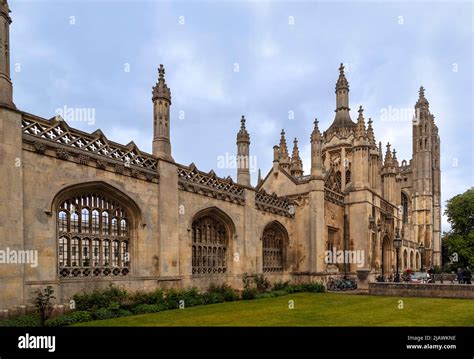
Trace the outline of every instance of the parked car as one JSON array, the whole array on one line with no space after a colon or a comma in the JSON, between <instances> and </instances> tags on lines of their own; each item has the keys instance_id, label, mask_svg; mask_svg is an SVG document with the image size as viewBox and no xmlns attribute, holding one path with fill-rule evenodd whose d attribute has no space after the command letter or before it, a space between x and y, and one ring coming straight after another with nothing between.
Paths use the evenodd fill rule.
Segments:
<instances>
[{"instance_id":1,"label":"parked car","mask_svg":"<svg viewBox=\"0 0 474 359\"><path fill-rule=\"evenodd\" d=\"M410 283L432 283L432 280L431 275L425 272L414 272L410 277Z\"/></svg>"}]
</instances>

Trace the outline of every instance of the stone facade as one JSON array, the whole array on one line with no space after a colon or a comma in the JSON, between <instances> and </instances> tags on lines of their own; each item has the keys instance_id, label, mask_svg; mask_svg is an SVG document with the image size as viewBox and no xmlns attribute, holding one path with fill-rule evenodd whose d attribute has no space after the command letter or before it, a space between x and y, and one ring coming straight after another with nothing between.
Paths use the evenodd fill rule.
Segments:
<instances>
[{"instance_id":1,"label":"stone facade","mask_svg":"<svg viewBox=\"0 0 474 359\"><path fill-rule=\"evenodd\" d=\"M397 232L401 233L400 268L421 268L420 243L427 250L423 258L423 267L440 264L440 204L439 137L422 88L416 106L418 115L413 124L413 159L400 165L389 144L383 159L381 145L377 147L370 118L367 128L361 107L356 124L350 119L349 88L342 65L336 87L336 114L333 124L322 134L316 121L311 138L311 171L305 176L296 138L290 157L283 130L279 145L274 147L273 168L254 188L251 183L248 160L251 140L242 117L237 139L237 156L243 159L237 171L237 181L201 171L193 164L186 166L178 163L172 158L170 137L171 117L171 92L165 81L165 69L160 65L158 80L153 89L153 154L144 153L132 142L126 145L112 142L99 130L89 134L72 128L59 116L46 119L21 111L14 106L9 70L9 26L11 22L7 1L0 2L0 36L2 43L0 58L0 207L0 251L37 251L39 263L0 263L0 310L27 304L34 290L52 284L59 302L66 303L74 293L115 283L133 290L193 286L204 288L211 284L227 283L237 288L242 288L242 273L263 274L271 280L290 280L301 281L324 280L329 275L346 271L354 275L358 272L389 275L394 271L395 252L392 244ZM361 262L351 263L326 260L327 251L338 249L357 251L364 254Z\"/></svg>"}]
</instances>

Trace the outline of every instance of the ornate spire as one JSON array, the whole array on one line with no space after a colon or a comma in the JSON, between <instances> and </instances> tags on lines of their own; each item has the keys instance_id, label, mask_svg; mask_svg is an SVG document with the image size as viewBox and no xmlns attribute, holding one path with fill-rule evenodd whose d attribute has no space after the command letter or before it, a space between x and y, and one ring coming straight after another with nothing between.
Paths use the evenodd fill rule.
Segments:
<instances>
[{"instance_id":1,"label":"ornate spire","mask_svg":"<svg viewBox=\"0 0 474 359\"><path fill-rule=\"evenodd\" d=\"M237 142L236 140L237 148L237 183L247 186L250 186L249 156L250 137L246 129L245 124L245 118L242 114L241 121L241 126L240 130L237 135Z\"/></svg>"},{"instance_id":2,"label":"ornate spire","mask_svg":"<svg viewBox=\"0 0 474 359\"><path fill-rule=\"evenodd\" d=\"M387 148L385 156L384 165L387 166L391 165L392 163L392 155L390 147L391 146L388 142L386 146Z\"/></svg>"},{"instance_id":3,"label":"ornate spire","mask_svg":"<svg viewBox=\"0 0 474 359\"><path fill-rule=\"evenodd\" d=\"M293 143L294 143L292 154L291 163L291 174L294 176L299 177L303 175L303 166L302 161L300 157L297 138L295 138Z\"/></svg>"},{"instance_id":4,"label":"ornate spire","mask_svg":"<svg viewBox=\"0 0 474 359\"><path fill-rule=\"evenodd\" d=\"M280 158L289 158L289 155L286 140L285 134L285 130L283 129L282 128L281 134L279 147L280 151Z\"/></svg>"},{"instance_id":5,"label":"ornate spire","mask_svg":"<svg viewBox=\"0 0 474 359\"><path fill-rule=\"evenodd\" d=\"M339 77L336 84L336 91L343 89L349 90L349 85L344 73L344 67L343 63L341 63L339 69Z\"/></svg>"},{"instance_id":6,"label":"ornate spire","mask_svg":"<svg viewBox=\"0 0 474 359\"><path fill-rule=\"evenodd\" d=\"M357 121L356 134L356 138L358 139L362 137L363 138L365 138L367 136L365 126L365 121L363 115L363 110L362 106L360 106L358 111L359 115Z\"/></svg>"},{"instance_id":7,"label":"ornate spire","mask_svg":"<svg viewBox=\"0 0 474 359\"><path fill-rule=\"evenodd\" d=\"M164 77L165 73L165 69L161 63L158 69L159 75L158 80L156 84L153 88L153 92L152 93L153 95L152 100L159 99L165 99L171 102L171 94L170 90L167 85Z\"/></svg>"},{"instance_id":8,"label":"ornate spire","mask_svg":"<svg viewBox=\"0 0 474 359\"><path fill-rule=\"evenodd\" d=\"M315 118L314 123L314 127L313 131L311 135L311 142L315 142L320 140L321 138L321 133L318 126L319 122L317 118Z\"/></svg>"},{"instance_id":9,"label":"ornate spire","mask_svg":"<svg viewBox=\"0 0 474 359\"><path fill-rule=\"evenodd\" d=\"M397 153L395 149L393 149L392 154L392 162L394 166L398 167L399 165L398 160L396 156L396 152Z\"/></svg>"},{"instance_id":10,"label":"ornate spire","mask_svg":"<svg viewBox=\"0 0 474 359\"><path fill-rule=\"evenodd\" d=\"M284 129L282 129L279 147L279 155L280 163L284 169L289 170L290 168L291 159L290 159L286 142L285 133Z\"/></svg>"},{"instance_id":11,"label":"ornate spire","mask_svg":"<svg viewBox=\"0 0 474 359\"><path fill-rule=\"evenodd\" d=\"M369 144L374 147L376 147L375 137L372 125L373 122L371 118L369 118L368 123L367 132L367 136L369 140Z\"/></svg>"},{"instance_id":12,"label":"ornate spire","mask_svg":"<svg viewBox=\"0 0 474 359\"><path fill-rule=\"evenodd\" d=\"M327 136L333 133L348 133L352 130L355 129L356 125L351 119L349 111L350 111L349 104L349 85L344 73L344 67L341 62L339 69L339 77L337 81L335 90L336 96L336 111L335 117L333 122L326 132Z\"/></svg>"},{"instance_id":13,"label":"ornate spire","mask_svg":"<svg viewBox=\"0 0 474 359\"><path fill-rule=\"evenodd\" d=\"M425 97L425 90L423 86L421 86L419 90L419 97L417 102L415 106L416 109L422 108L427 109L429 108L429 103Z\"/></svg>"},{"instance_id":14,"label":"ornate spire","mask_svg":"<svg viewBox=\"0 0 474 359\"><path fill-rule=\"evenodd\" d=\"M261 170L259 167L258 174L258 182L257 182L258 184L262 182Z\"/></svg>"},{"instance_id":15,"label":"ornate spire","mask_svg":"<svg viewBox=\"0 0 474 359\"><path fill-rule=\"evenodd\" d=\"M237 143L242 142L250 143L250 137L246 129L245 124L246 120L244 116L245 115L242 115L241 120L241 126L240 130L237 135Z\"/></svg>"}]
</instances>

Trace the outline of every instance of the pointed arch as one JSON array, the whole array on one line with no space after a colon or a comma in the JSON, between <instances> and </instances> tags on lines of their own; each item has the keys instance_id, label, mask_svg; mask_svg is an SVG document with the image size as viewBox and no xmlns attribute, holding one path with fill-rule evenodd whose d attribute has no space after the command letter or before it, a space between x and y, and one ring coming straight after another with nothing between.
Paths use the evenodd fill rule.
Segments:
<instances>
[{"instance_id":1,"label":"pointed arch","mask_svg":"<svg viewBox=\"0 0 474 359\"><path fill-rule=\"evenodd\" d=\"M403 223L408 223L409 213L410 208L409 201L409 196L403 191L401 191L401 203L402 217Z\"/></svg>"},{"instance_id":2,"label":"pointed arch","mask_svg":"<svg viewBox=\"0 0 474 359\"><path fill-rule=\"evenodd\" d=\"M192 240L191 247L192 255L191 262L193 275L221 275L228 272L229 251L231 238L233 238L235 233L235 225L231 218L223 211L216 207L210 207L199 211L193 217L190 224Z\"/></svg>"},{"instance_id":3,"label":"pointed arch","mask_svg":"<svg viewBox=\"0 0 474 359\"><path fill-rule=\"evenodd\" d=\"M392 243L390 240L389 236L387 234L383 237L382 246L382 272L383 276L387 277L391 274L392 264Z\"/></svg>"},{"instance_id":4,"label":"pointed arch","mask_svg":"<svg viewBox=\"0 0 474 359\"><path fill-rule=\"evenodd\" d=\"M274 220L267 224L263 230L262 239L262 261L263 259L262 270L265 273L282 273L286 268L286 258L288 242L288 233L285 227L278 221Z\"/></svg>"},{"instance_id":5,"label":"pointed arch","mask_svg":"<svg viewBox=\"0 0 474 359\"><path fill-rule=\"evenodd\" d=\"M88 278L114 276L124 276L129 274L132 257L130 251L137 236L137 227L141 217L141 212L136 202L123 192L107 183L96 181L66 186L56 193L50 203L51 211L56 218L57 238L58 275L60 279Z\"/></svg>"}]
</instances>

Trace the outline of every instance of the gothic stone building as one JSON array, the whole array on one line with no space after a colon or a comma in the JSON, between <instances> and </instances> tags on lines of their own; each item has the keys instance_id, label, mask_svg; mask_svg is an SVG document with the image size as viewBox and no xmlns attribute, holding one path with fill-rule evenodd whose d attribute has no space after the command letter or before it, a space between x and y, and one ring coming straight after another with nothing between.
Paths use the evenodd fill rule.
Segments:
<instances>
[{"instance_id":1,"label":"gothic stone building","mask_svg":"<svg viewBox=\"0 0 474 359\"><path fill-rule=\"evenodd\" d=\"M349 87L342 64L336 86L336 104L335 119L327 130L321 134L316 120L311 135L311 170L304 176L296 140L290 157L283 130L279 144L273 148L273 166L264 179L259 178L256 188L251 183L248 162L237 169L237 181L201 171L194 164L182 165L172 157L170 138L171 116L171 92L165 81L165 69L160 65L158 80L152 91L153 114L153 154L143 152L132 142L125 145L110 141L99 129L90 134L73 128L58 116L47 119L19 110L13 103L9 56L9 29L11 21L7 1L0 1L0 33L1 45L0 68L0 207L0 250L6 251L37 250L39 264L0 263L0 310L28 303L34 290L51 284L59 301L65 303L75 292L115 284L132 290L192 286L204 288L213 283L227 283L237 288L242 288L242 273L263 274L271 280L315 281L346 271L351 275L372 279L381 272L386 276L393 273L395 264L394 238L398 232L402 238L399 269L427 267L440 263L440 143L437 129L422 87L416 104L417 116L413 124L413 159L399 163L389 144L383 156L381 143L377 147L371 120L366 121L361 107L356 122L351 119L349 104ZM325 257L326 250L337 249L364 252L363 263L328 262ZM250 155L250 138L243 117L237 136L237 154L243 158ZM424 256L419 246L426 248Z\"/></svg>"}]
</instances>

